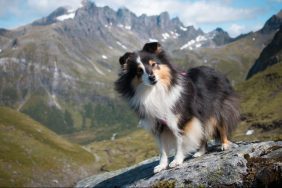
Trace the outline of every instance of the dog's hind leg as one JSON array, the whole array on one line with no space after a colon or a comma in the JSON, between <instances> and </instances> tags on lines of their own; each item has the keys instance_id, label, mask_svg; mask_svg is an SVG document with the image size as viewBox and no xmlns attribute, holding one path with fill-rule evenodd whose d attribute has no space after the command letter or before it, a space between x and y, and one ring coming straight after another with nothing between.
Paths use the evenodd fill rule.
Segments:
<instances>
[{"instance_id":1,"label":"dog's hind leg","mask_svg":"<svg viewBox=\"0 0 282 188\"><path fill-rule=\"evenodd\" d=\"M220 135L221 145L221 149L224 150L228 150L230 148L231 144L232 143L228 140L227 135L226 125L225 124L221 124L218 128L219 133Z\"/></svg>"},{"instance_id":2,"label":"dog's hind leg","mask_svg":"<svg viewBox=\"0 0 282 188\"><path fill-rule=\"evenodd\" d=\"M207 152L207 141L205 140L204 139L201 143L201 145L199 149L193 156L193 157L197 158L195 157L200 157L201 156Z\"/></svg>"}]
</instances>

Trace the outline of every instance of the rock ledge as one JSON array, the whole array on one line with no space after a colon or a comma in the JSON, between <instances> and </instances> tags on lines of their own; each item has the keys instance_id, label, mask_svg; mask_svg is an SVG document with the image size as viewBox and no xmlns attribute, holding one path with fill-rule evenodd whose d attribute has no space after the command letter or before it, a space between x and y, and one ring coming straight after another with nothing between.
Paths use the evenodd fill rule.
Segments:
<instances>
[{"instance_id":1,"label":"rock ledge","mask_svg":"<svg viewBox=\"0 0 282 188\"><path fill-rule=\"evenodd\" d=\"M266 142L254 142L250 143L242 142L237 143L239 147L226 151L220 151L220 147L218 146L211 147L209 153L197 158L187 158L182 166L172 169L168 169L157 174L153 175L153 169L158 163L158 157L153 158L142 162L134 166L112 172L109 172L87 178L78 182L76 187L192 187L196 186L211 187L255 187L266 186L270 187L274 186L278 186L282 187L282 141L270 141Z\"/></svg>"}]
</instances>

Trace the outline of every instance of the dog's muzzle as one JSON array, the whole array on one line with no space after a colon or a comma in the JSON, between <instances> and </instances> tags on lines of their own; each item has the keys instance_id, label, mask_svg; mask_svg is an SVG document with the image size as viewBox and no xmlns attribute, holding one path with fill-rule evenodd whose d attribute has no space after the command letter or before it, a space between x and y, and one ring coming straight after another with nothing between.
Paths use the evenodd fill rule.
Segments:
<instances>
[{"instance_id":1,"label":"dog's muzzle","mask_svg":"<svg viewBox=\"0 0 282 188\"><path fill-rule=\"evenodd\" d=\"M148 80L149 78L150 83L153 85L157 83L156 77L153 75L149 75Z\"/></svg>"}]
</instances>

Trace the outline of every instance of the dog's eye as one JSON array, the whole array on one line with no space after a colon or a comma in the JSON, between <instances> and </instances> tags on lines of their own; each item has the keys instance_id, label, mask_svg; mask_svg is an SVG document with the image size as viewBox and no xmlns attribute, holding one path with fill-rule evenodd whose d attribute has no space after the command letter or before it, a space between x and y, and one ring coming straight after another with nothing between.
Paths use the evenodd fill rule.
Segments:
<instances>
[{"instance_id":1,"label":"dog's eye","mask_svg":"<svg viewBox=\"0 0 282 188\"><path fill-rule=\"evenodd\" d=\"M150 66L154 67L158 64L154 63L151 63L153 64Z\"/></svg>"},{"instance_id":2,"label":"dog's eye","mask_svg":"<svg viewBox=\"0 0 282 188\"><path fill-rule=\"evenodd\" d=\"M143 73L143 69L139 67L138 66L137 73L137 74L141 75Z\"/></svg>"}]
</instances>

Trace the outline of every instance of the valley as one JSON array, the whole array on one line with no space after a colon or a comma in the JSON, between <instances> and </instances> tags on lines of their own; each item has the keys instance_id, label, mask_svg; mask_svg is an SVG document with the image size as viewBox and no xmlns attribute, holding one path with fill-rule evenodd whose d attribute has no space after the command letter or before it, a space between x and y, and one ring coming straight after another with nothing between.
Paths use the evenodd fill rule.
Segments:
<instances>
[{"instance_id":1,"label":"valley","mask_svg":"<svg viewBox=\"0 0 282 188\"><path fill-rule=\"evenodd\" d=\"M146 42L159 41L167 52L175 66L180 70L202 65L209 66L227 75L240 97L241 103L242 121L232 136L233 141L282 140L282 36L282 10L267 20L261 29L233 38L220 27L206 33L199 28L184 25L178 17L173 18L166 12L153 16L142 15L138 16L126 8L115 10L108 6L100 7L90 1L84 1L76 11L61 6L45 17L15 29L0 29L0 182L0 186L58 186L72 186L77 180L92 174L115 170L135 164L158 154L157 146L153 137L138 126L138 119L134 113L114 90L114 83L119 72L119 57L128 51L140 50Z\"/></svg>"}]
</instances>

